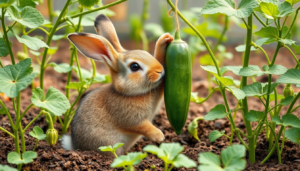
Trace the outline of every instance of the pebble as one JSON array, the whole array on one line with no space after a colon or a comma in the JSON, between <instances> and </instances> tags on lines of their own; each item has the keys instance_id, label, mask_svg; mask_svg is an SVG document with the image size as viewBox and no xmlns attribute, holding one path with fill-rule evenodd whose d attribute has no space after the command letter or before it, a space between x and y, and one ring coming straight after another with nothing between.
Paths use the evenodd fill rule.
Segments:
<instances>
[{"instance_id":1,"label":"pebble","mask_svg":"<svg viewBox=\"0 0 300 171\"><path fill-rule=\"evenodd\" d=\"M65 169L69 168L71 166L71 162L69 161L65 163L64 162L63 166Z\"/></svg>"},{"instance_id":2,"label":"pebble","mask_svg":"<svg viewBox=\"0 0 300 171\"><path fill-rule=\"evenodd\" d=\"M217 129L222 129L224 126L226 122L225 120L216 120L214 124L214 127Z\"/></svg>"},{"instance_id":3,"label":"pebble","mask_svg":"<svg viewBox=\"0 0 300 171\"><path fill-rule=\"evenodd\" d=\"M41 156L41 159L44 160L50 160L51 159L51 155L47 153L44 152Z\"/></svg>"}]
</instances>

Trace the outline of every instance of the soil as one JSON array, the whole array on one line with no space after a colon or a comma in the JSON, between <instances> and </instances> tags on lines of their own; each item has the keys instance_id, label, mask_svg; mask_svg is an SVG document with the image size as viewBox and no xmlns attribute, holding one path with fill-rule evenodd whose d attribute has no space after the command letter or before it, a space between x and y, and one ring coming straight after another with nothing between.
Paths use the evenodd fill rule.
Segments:
<instances>
[{"instance_id":1,"label":"soil","mask_svg":"<svg viewBox=\"0 0 300 171\"><path fill-rule=\"evenodd\" d=\"M213 130L225 130L227 135L230 135L230 124L225 118L213 121L199 121L198 134L201 141L199 142L189 135L187 128L188 124L196 117L203 116L212 108L216 105L224 102L220 93L216 91L210 99L202 104L191 103L187 121L181 135L177 136L167 120L165 108L162 106L159 111L153 122L155 126L162 130L166 138L164 142L177 142L184 146L183 154L187 156L198 163L198 153L210 151L219 155L221 151L229 145L229 141L225 136L212 143L209 142L208 135ZM49 146L46 141L40 141L37 148L38 158L33 162L23 166L23 170L31 171L44 170L54 170L58 171L63 170L118 170L110 168L113 158L103 156L95 152L78 150L74 151L67 151L62 148L60 142L53 146ZM252 171L256 170L265 171L300 171L300 146L288 141L286 143L282 155L282 164L278 164L276 151L264 165L259 163L267 156L268 143L265 138L265 133L261 133L258 139L256 151L256 164L247 163L246 171ZM208 93L206 78L207 74L200 68L198 63L199 57L197 57L193 69L193 76L192 91L198 92L200 97L206 97ZM51 86L59 89L64 92L67 78L67 74L59 74L50 68L46 70L45 81L45 88L47 89ZM14 143L12 138L4 132L0 131L0 164L7 165L7 154L14 150ZM147 158L142 161L142 163L136 166L136 170L151 170L150 166L155 165L157 170L163 170L163 162L154 155L149 154ZM32 150L35 144L35 139L28 134L36 124L40 126L46 133L47 125L44 115L36 120L34 124L27 129L25 137L27 150ZM59 63L68 63L69 59L69 45L67 41L62 41L58 53L50 60ZM280 50L276 63L283 65L288 68L292 68L295 64L292 57L288 51ZM236 53L233 47L228 47L228 51L232 52L235 57L231 60L226 60L223 65L241 65L242 61L242 53ZM143 147L149 144L160 145L145 138L143 138L131 148L130 152L142 151ZM259 53L253 52L249 63L261 66L267 63L263 55ZM22 91L22 111L30 104L31 92L31 86ZM36 108L32 108L22 120L23 126L29 123L40 111ZM249 110L263 110L263 106L257 98L249 98ZM245 125L242 118L241 113L238 112L235 120L236 126L245 132ZM7 117L0 115L0 126L10 131L12 131ZM88 59L80 55L80 63L83 68L90 69L91 65ZM98 72L104 74L108 74L109 72L104 64L97 62ZM229 104L232 109L236 106L237 101L228 91ZM5 101L5 103L10 110L14 120L15 115L11 101ZM123 42L124 47L128 49L134 49L134 43ZM256 79L262 82L267 82L267 77L261 76ZM270 48L266 52L272 57L274 49ZM54 127L60 132L61 128L60 124L57 122ZM172 170L198 170L195 168L189 169L179 168L175 168ZM235 138L232 144L240 144L239 140ZM278 92L282 93L283 85L278 87ZM7 63L9 58L3 58L3 63ZM227 74L237 79L240 78L230 73ZM74 74L72 78L74 82L78 80ZM300 117L299 110L293 113ZM15 46L15 50L22 48ZM100 86L97 83L93 88ZM295 92L300 91L296 87ZM151 45L153 53L153 42ZM283 108L283 114L286 108ZM274 80L278 77L274 76Z\"/></svg>"}]
</instances>

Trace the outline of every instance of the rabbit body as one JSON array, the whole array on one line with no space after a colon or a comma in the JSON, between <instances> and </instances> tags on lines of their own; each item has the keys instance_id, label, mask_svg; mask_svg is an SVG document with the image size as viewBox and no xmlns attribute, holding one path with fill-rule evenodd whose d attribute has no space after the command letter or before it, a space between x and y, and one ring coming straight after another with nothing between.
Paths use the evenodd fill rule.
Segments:
<instances>
[{"instance_id":1,"label":"rabbit body","mask_svg":"<svg viewBox=\"0 0 300 171\"><path fill-rule=\"evenodd\" d=\"M119 155L122 154L130 149L134 144L142 135L156 142L161 142L165 139L163 133L151 123L160 106L163 96L163 91L164 61L166 46L174 39L171 35L167 33L161 36L157 42L154 54L155 58L146 51L138 50L125 50L120 44L114 28L111 22L106 16L101 14L95 19L95 25L98 35L83 33L73 33L68 36L69 39L81 53L90 58L104 61L109 68L111 73L112 83L103 86L91 92L82 100L74 117L72 122L71 137L64 136L62 144L65 149L93 150L100 153L99 147L104 146L113 145L117 143L124 143L124 145L115 152ZM104 153L103 154L108 155L111 153Z\"/></svg>"}]
</instances>

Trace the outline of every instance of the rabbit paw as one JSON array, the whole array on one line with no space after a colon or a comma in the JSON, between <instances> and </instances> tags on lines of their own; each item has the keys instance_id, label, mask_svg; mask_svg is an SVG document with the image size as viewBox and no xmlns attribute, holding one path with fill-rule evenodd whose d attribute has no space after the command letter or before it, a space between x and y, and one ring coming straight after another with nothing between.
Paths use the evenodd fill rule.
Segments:
<instances>
[{"instance_id":1,"label":"rabbit paw","mask_svg":"<svg viewBox=\"0 0 300 171\"><path fill-rule=\"evenodd\" d=\"M154 131L152 131L152 132L148 137L150 140L158 143L162 142L165 138L164 135L161 130L157 129Z\"/></svg>"},{"instance_id":2,"label":"rabbit paw","mask_svg":"<svg viewBox=\"0 0 300 171\"><path fill-rule=\"evenodd\" d=\"M161 46L166 46L171 43L174 39L173 36L168 33L163 34L159 39L159 42Z\"/></svg>"}]
</instances>

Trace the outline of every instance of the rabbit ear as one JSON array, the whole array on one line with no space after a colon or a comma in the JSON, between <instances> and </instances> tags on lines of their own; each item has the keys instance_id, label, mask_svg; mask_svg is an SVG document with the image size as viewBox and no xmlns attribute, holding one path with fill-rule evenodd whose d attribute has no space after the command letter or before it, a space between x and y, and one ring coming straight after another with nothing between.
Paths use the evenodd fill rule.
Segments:
<instances>
[{"instance_id":1,"label":"rabbit ear","mask_svg":"<svg viewBox=\"0 0 300 171\"><path fill-rule=\"evenodd\" d=\"M104 37L97 35L93 34L81 33L73 33L68 35L68 38L81 53L87 57L88 57L92 59L100 61L104 60L108 66L112 69L116 71L118 70L117 65L117 61L119 54L114 48Z\"/></svg>"},{"instance_id":2,"label":"rabbit ear","mask_svg":"<svg viewBox=\"0 0 300 171\"><path fill-rule=\"evenodd\" d=\"M118 52L122 52L126 50L121 46L121 45L118 38L116 31L112 23L109 19L108 17L103 14L101 14L97 16L95 20L94 25L98 35L105 37L112 45L116 50Z\"/></svg>"}]
</instances>

